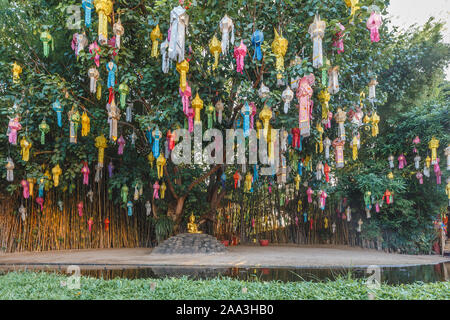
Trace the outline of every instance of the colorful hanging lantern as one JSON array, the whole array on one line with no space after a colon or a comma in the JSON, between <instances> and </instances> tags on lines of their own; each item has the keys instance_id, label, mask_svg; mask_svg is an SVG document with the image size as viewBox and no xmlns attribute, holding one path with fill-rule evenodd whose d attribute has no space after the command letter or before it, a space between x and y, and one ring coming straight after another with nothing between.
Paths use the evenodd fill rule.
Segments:
<instances>
[{"instance_id":1,"label":"colorful hanging lantern","mask_svg":"<svg viewBox=\"0 0 450 320\"><path fill-rule=\"evenodd\" d=\"M325 191L321 190L319 193L320 195L319 197L320 209L323 210L325 209L326 201L326 197L327 199L328 195Z\"/></svg>"},{"instance_id":2,"label":"colorful hanging lantern","mask_svg":"<svg viewBox=\"0 0 450 320\"><path fill-rule=\"evenodd\" d=\"M158 127L156 127L154 131L153 129L152 135L154 142L153 140L152 153L157 160L160 154L160 141L162 137L162 134Z\"/></svg>"},{"instance_id":3,"label":"colorful hanging lantern","mask_svg":"<svg viewBox=\"0 0 450 320\"><path fill-rule=\"evenodd\" d=\"M244 60L247 53L247 47L243 42L243 40L241 40L241 42L239 46L234 48L234 57L236 60L236 71L239 73L243 74L244 66Z\"/></svg>"},{"instance_id":4,"label":"colorful hanging lantern","mask_svg":"<svg viewBox=\"0 0 450 320\"><path fill-rule=\"evenodd\" d=\"M22 74L22 67L15 62L14 62L12 67L13 79L13 83L19 83L20 77L21 72Z\"/></svg>"},{"instance_id":5,"label":"colorful hanging lantern","mask_svg":"<svg viewBox=\"0 0 450 320\"><path fill-rule=\"evenodd\" d=\"M450 170L450 144L446 147L445 151L445 155L447 156L447 170Z\"/></svg>"},{"instance_id":6,"label":"colorful hanging lantern","mask_svg":"<svg viewBox=\"0 0 450 320\"><path fill-rule=\"evenodd\" d=\"M370 36L371 42L379 42L380 40L379 32L378 30L381 25L382 21L382 19L381 15L377 12L373 11L370 16L366 24L367 28L370 32Z\"/></svg>"},{"instance_id":7,"label":"colorful hanging lantern","mask_svg":"<svg viewBox=\"0 0 450 320\"><path fill-rule=\"evenodd\" d=\"M358 5L359 0L345 0L346 5L351 9L351 21L352 25L353 23L354 16L356 12L359 8L359 3Z\"/></svg>"},{"instance_id":8,"label":"colorful hanging lantern","mask_svg":"<svg viewBox=\"0 0 450 320\"><path fill-rule=\"evenodd\" d=\"M94 223L93 219L94 218L90 217L87 223L88 223L88 228L90 233L92 229L92 226Z\"/></svg>"},{"instance_id":9,"label":"colorful hanging lantern","mask_svg":"<svg viewBox=\"0 0 450 320\"><path fill-rule=\"evenodd\" d=\"M179 93L182 99L183 111L186 116L190 107L190 98L192 94L191 91L191 89L187 82L186 81L186 86L184 92L181 88L180 86L179 91Z\"/></svg>"},{"instance_id":10,"label":"colorful hanging lantern","mask_svg":"<svg viewBox=\"0 0 450 320\"><path fill-rule=\"evenodd\" d=\"M82 201L78 203L77 206L79 216L82 217L83 215L83 209L84 205Z\"/></svg>"},{"instance_id":11,"label":"colorful hanging lantern","mask_svg":"<svg viewBox=\"0 0 450 320\"><path fill-rule=\"evenodd\" d=\"M36 184L36 179L34 178L27 178L28 185L29 189L29 194L32 198L33 196L34 188L35 182ZM25 193L25 190L24 191Z\"/></svg>"},{"instance_id":12,"label":"colorful hanging lantern","mask_svg":"<svg viewBox=\"0 0 450 320\"><path fill-rule=\"evenodd\" d=\"M215 110L217 113L217 120L220 125L222 122L222 114L224 109L224 105L222 101L220 100L218 100L215 106Z\"/></svg>"},{"instance_id":13,"label":"colorful hanging lantern","mask_svg":"<svg viewBox=\"0 0 450 320\"><path fill-rule=\"evenodd\" d=\"M84 185L88 185L89 183L89 176L90 170L86 161L83 161L83 166L81 170L81 172L83 175L83 183Z\"/></svg>"},{"instance_id":14,"label":"colorful hanging lantern","mask_svg":"<svg viewBox=\"0 0 450 320\"><path fill-rule=\"evenodd\" d=\"M329 174L331 170L330 169L329 165L326 163L325 162L323 171L324 173L326 182L328 183L329 181Z\"/></svg>"},{"instance_id":15,"label":"colorful hanging lantern","mask_svg":"<svg viewBox=\"0 0 450 320\"><path fill-rule=\"evenodd\" d=\"M5 166L7 172L6 176L6 180L9 182L13 182L14 180L14 171L13 171L15 166L13 161L12 158L8 157L6 161L7 161L6 165Z\"/></svg>"},{"instance_id":16,"label":"colorful hanging lantern","mask_svg":"<svg viewBox=\"0 0 450 320\"><path fill-rule=\"evenodd\" d=\"M372 136L374 137L378 135L379 131L378 124L380 120L380 118L375 111L372 115L371 119L372 129Z\"/></svg>"},{"instance_id":17,"label":"colorful hanging lantern","mask_svg":"<svg viewBox=\"0 0 450 320\"><path fill-rule=\"evenodd\" d=\"M416 174L416 178L419 180L419 184L423 184L423 175L419 170Z\"/></svg>"},{"instance_id":18,"label":"colorful hanging lantern","mask_svg":"<svg viewBox=\"0 0 450 320\"><path fill-rule=\"evenodd\" d=\"M113 9L113 4L111 0L94 0L94 5L98 14L99 18L98 27L98 37L100 44L106 44L108 39L108 35L107 26L108 22L107 20L108 16L112 13Z\"/></svg>"},{"instance_id":19,"label":"colorful hanging lantern","mask_svg":"<svg viewBox=\"0 0 450 320\"><path fill-rule=\"evenodd\" d=\"M398 168L401 169L402 169L407 165L406 158L402 153L398 158L398 163L399 161Z\"/></svg>"},{"instance_id":20,"label":"colorful hanging lantern","mask_svg":"<svg viewBox=\"0 0 450 320\"><path fill-rule=\"evenodd\" d=\"M313 100L312 102L313 89L310 87L315 83L315 78L312 73L300 79L298 89L297 87L296 95L299 102L299 124L300 132L301 136L306 137L310 136L310 121L312 112Z\"/></svg>"},{"instance_id":21,"label":"colorful hanging lantern","mask_svg":"<svg viewBox=\"0 0 450 320\"><path fill-rule=\"evenodd\" d=\"M82 6L85 11L85 26L88 28L90 28L91 24L91 15L92 11L94 8L93 0L83 0L82 2Z\"/></svg>"},{"instance_id":22,"label":"colorful hanging lantern","mask_svg":"<svg viewBox=\"0 0 450 320\"><path fill-rule=\"evenodd\" d=\"M439 146L439 140L438 140L434 137L433 136L429 143L429 148L431 151L431 164L436 164L437 154L437 150Z\"/></svg>"},{"instance_id":23,"label":"colorful hanging lantern","mask_svg":"<svg viewBox=\"0 0 450 320\"><path fill-rule=\"evenodd\" d=\"M344 150L345 140L342 140L338 138L336 138L333 142L332 144L335 149L335 154L336 168L343 168L344 166Z\"/></svg>"},{"instance_id":24,"label":"colorful hanging lantern","mask_svg":"<svg viewBox=\"0 0 450 320\"><path fill-rule=\"evenodd\" d=\"M150 37L152 42L151 57L156 58L158 57L158 50L159 44L158 39L160 42L163 38L162 34L160 30L159 24L157 24L155 28L151 31Z\"/></svg>"},{"instance_id":25,"label":"colorful hanging lantern","mask_svg":"<svg viewBox=\"0 0 450 320\"><path fill-rule=\"evenodd\" d=\"M171 152L174 149L175 145L176 136L175 132L171 132L171 130L168 130L166 137L168 141L168 147Z\"/></svg>"},{"instance_id":26,"label":"colorful hanging lantern","mask_svg":"<svg viewBox=\"0 0 450 320\"><path fill-rule=\"evenodd\" d=\"M254 50L253 61L255 58L259 61L261 61L263 56L262 53L261 46L264 40L264 36L262 32L263 31L257 30L252 34L251 38L251 42L253 46Z\"/></svg>"},{"instance_id":27,"label":"colorful hanging lantern","mask_svg":"<svg viewBox=\"0 0 450 320\"><path fill-rule=\"evenodd\" d=\"M228 17L229 16L225 14L225 15L221 20L219 24L219 27L222 33L221 50L224 55L228 54L230 40L232 45L234 44L234 25L232 19ZM230 37L230 32L231 34L231 40Z\"/></svg>"},{"instance_id":28,"label":"colorful hanging lantern","mask_svg":"<svg viewBox=\"0 0 450 320\"><path fill-rule=\"evenodd\" d=\"M17 145L17 141L18 131L22 130L22 126L19 121L19 117L17 116L11 119L10 120L8 126L9 131L8 136L8 141L13 145Z\"/></svg>"},{"instance_id":29,"label":"colorful hanging lantern","mask_svg":"<svg viewBox=\"0 0 450 320\"><path fill-rule=\"evenodd\" d=\"M276 58L276 66L275 68L277 72L277 79L279 84L281 80L283 75L282 74L284 71L284 57L287 51L288 44L288 40L282 36L282 33L280 34L279 35L276 29L274 29L275 37L273 42L272 43L272 50Z\"/></svg>"},{"instance_id":30,"label":"colorful hanging lantern","mask_svg":"<svg viewBox=\"0 0 450 320\"><path fill-rule=\"evenodd\" d=\"M382 200L383 202L386 198L386 202L388 205L394 202L393 195L393 193L392 193L387 189L384 194L382 198Z\"/></svg>"},{"instance_id":31,"label":"colorful hanging lantern","mask_svg":"<svg viewBox=\"0 0 450 320\"><path fill-rule=\"evenodd\" d=\"M294 96L294 92L292 90L288 85L285 90L282 92L282 96L281 96L284 103L284 113L287 114L290 106L291 101L292 101Z\"/></svg>"},{"instance_id":32,"label":"colorful hanging lantern","mask_svg":"<svg viewBox=\"0 0 450 320\"><path fill-rule=\"evenodd\" d=\"M49 53L50 45L49 45L51 42L51 48L53 52L54 50L54 43L53 39L51 35L48 31L43 31L40 36L40 39L43 43L43 47L44 57L48 57Z\"/></svg>"},{"instance_id":33,"label":"colorful hanging lantern","mask_svg":"<svg viewBox=\"0 0 450 320\"><path fill-rule=\"evenodd\" d=\"M105 227L105 231L108 231L109 229L110 220L107 218L104 220Z\"/></svg>"},{"instance_id":34,"label":"colorful hanging lantern","mask_svg":"<svg viewBox=\"0 0 450 320\"><path fill-rule=\"evenodd\" d=\"M122 109L125 108L126 104L126 96L127 96L129 92L129 88L127 84L125 83L121 83L119 86L118 90L120 94L120 106Z\"/></svg>"},{"instance_id":35,"label":"colorful hanging lantern","mask_svg":"<svg viewBox=\"0 0 450 320\"><path fill-rule=\"evenodd\" d=\"M199 98L198 91L195 97L192 101L192 109L194 109L195 113L194 123L201 123L200 112L202 108L203 110L203 101L200 97Z\"/></svg>"},{"instance_id":36,"label":"colorful hanging lantern","mask_svg":"<svg viewBox=\"0 0 450 320\"><path fill-rule=\"evenodd\" d=\"M145 204L146 212L146 216L150 216L151 214L151 205L150 201L147 200Z\"/></svg>"},{"instance_id":37,"label":"colorful hanging lantern","mask_svg":"<svg viewBox=\"0 0 450 320\"><path fill-rule=\"evenodd\" d=\"M208 104L205 110L205 112L207 115L207 128L210 129L212 128L213 124L216 120L215 114L215 110L214 106L210 103L211 104Z\"/></svg>"},{"instance_id":38,"label":"colorful hanging lantern","mask_svg":"<svg viewBox=\"0 0 450 320\"><path fill-rule=\"evenodd\" d=\"M306 191L308 203L312 203L312 196L314 193L314 192L311 187L308 187L307 191Z\"/></svg>"},{"instance_id":39,"label":"colorful hanging lantern","mask_svg":"<svg viewBox=\"0 0 450 320\"><path fill-rule=\"evenodd\" d=\"M316 130L317 130L319 136L319 140L316 144L316 153L319 151L320 154L321 153L323 152L323 135L324 131L323 127L322 127L320 122L318 122L316 126ZM318 149L319 146L319 150Z\"/></svg>"},{"instance_id":40,"label":"colorful hanging lantern","mask_svg":"<svg viewBox=\"0 0 450 320\"><path fill-rule=\"evenodd\" d=\"M36 197L36 203L38 203L40 207L41 211L42 212L43 212L43 208L44 200L42 197L38 197L37 199Z\"/></svg>"},{"instance_id":41,"label":"colorful hanging lantern","mask_svg":"<svg viewBox=\"0 0 450 320\"><path fill-rule=\"evenodd\" d=\"M90 92L92 93L96 93L97 83L97 82L99 78L99 74L98 70L94 67L93 67L89 69L88 74L88 75L90 79Z\"/></svg>"},{"instance_id":42,"label":"colorful hanging lantern","mask_svg":"<svg viewBox=\"0 0 450 320\"><path fill-rule=\"evenodd\" d=\"M30 151L30 150L32 146L32 142L27 140L26 137L23 137L20 142L21 150L22 160L26 162L29 161Z\"/></svg>"},{"instance_id":43,"label":"colorful hanging lantern","mask_svg":"<svg viewBox=\"0 0 450 320\"><path fill-rule=\"evenodd\" d=\"M158 194L160 187L159 183L157 182L159 181L155 181L155 183L153 185L153 199L159 199L159 194Z\"/></svg>"},{"instance_id":44,"label":"colorful hanging lantern","mask_svg":"<svg viewBox=\"0 0 450 320\"><path fill-rule=\"evenodd\" d=\"M151 167L152 170L153 168L153 163L155 160L155 159L152 152L150 152L147 157L147 159Z\"/></svg>"},{"instance_id":45,"label":"colorful hanging lantern","mask_svg":"<svg viewBox=\"0 0 450 320\"><path fill-rule=\"evenodd\" d=\"M165 197L165 192L167 188L165 183L163 182L160 189L161 199L164 199Z\"/></svg>"},{"instance_id":46,"label":"colorful hanging lantern","mask_svg":"<svg viewBox=\"0 0 450 320\"><path fill-rule=\"evenodd\" d=\"M414 162L416 171L417 169L418 171L420 167L420 163L421 157L418 155L414 157Z\"/></svg>"},{"instance_id":47,"label":"colorful hanging lantern","mask_svg":"<svg viewBox=\"0 0 450 320\"><path fill-rule=\"evenodd\" d=\"M222 49L221 48L221 44L214 34L212 39L210 40L209 44L209 48L211 53L214 57L214 59L213 70L215 70L217 68L219 60L219 57Z\"/></svg>"},{"instance_id":48,"label":"colorful hanging lantern","mask_svg":"<svg viewBox=\"0 0 450 320\"><path fill-rule=\"evenodd\" d=\"M324 36L326 26L326 22L321 20L319 15L316 14L313 22L309 27L308 32L310 35L313 42L313 68L319 68L323 66L322 40Z\"/></svg>"},{"instance_id":49,"label":"colorful hanging lantern","mask_svg":"<svg viewBox=\"0 0 450 320\"><path fill-rule=\"evenodd\" d=\"M61 173L62 175L62 170L59 165L58 163L56 166L52 168L52 173L54 185L54 187L57 187L59 184L59 180Z\"/></svg>"},{"instance_id":50,"label":"colorful hanging lantern","mask_svg":"<svg viewBox=\"0 0 450 320\"><path fill-rule=\"evenodd\" d=\"M331 144L331 140L327 137L326 137L323 142L323 144L325 148L325 159L329 159L329 151Z\"/></svg>"},{"instance_id":51,"label":"colorful hanging lantern","mask_svg":"<svg viewBox=\"0 0 450 320\"><path fill-rule=\"evenodd\" d=\"M20 184L21 184L21 185L23 189L23 197L26 199L28 199L30 195L30 193L29 182L27 180L23 179Z\"/></svg>"},{"instance_id":52,"label":"colorful hanging lantern","mask_svg":"<svg viewBox=\"0 0 450 320\"><path fill-rule=\"evenodd\" d=\"M112 178L114 174L114 166L112 161L110 161L108 165L108 168L109 178Z\"/></svg>"},{"instance_id":53,"label":"colorful hanging lantern","mask_svg":"<svg viewBox=\"0 0 450 320\"><path fill-rule=\"evenodd\" d=\"M124 150L124 145L125 147L126 142L123 136L122 135L118 138L117 142L119 146L118 147L118 155L122 155Z\"/></svg>"},{"instance_id":54,"label":"colorful hanging lantern","mask_svg":"<svg viewBox=\"0 0 450 320\"><path fill-rule=\"evenodd\" d=\"M329 108L329 101L331 97L330 93L328 91L324 90L323 90L318 94L318 98L321 104L322 108L322 124L324 124L325 129L326 129L332 126L328 118Z\"/></svg>"},{"instance_id":55,"label":"colorful hanging lantern","mask_svg":"<svg viewBox=\"0 0 450 320\"><path fill-rule=\"evenodd\" d=\"M316 180L320 181L322 177L323 173L323 166L322 162L319 161L316 166Z\"/></svg>"},{"instance_id":56,"label":"colorful hanging lantern","mask_svg":"<svg viewBox=\"0 0 450 320\"><path fill-rule=\"evenodd\" d=\"M164 167L166 164L166 160L164 156L165 155L161 153L157 159L156 160L157 169L158 179L161 179L163 176L164 171Z\"/></svg>"},{"instance_id":57,"label":"colorful hanging lantern","mask_svg":"<svg viewBox=\"0 0 450 320\"><path fill-rule=\"evenodd\" d=\"M160 49L162 57L162 64L161 66L163 73L167 74L169 70L170 64L171 66L171 61L169 58L168 51L169 45L169 41L166 39L165 41L161 43Z\"/></svg>"},{"instance_id":58,"label":"colorful hanging lantern","mask_svg":"<svg viewBox=\"0 0 450 320\"><path fill-rule=\"evenodd\" d=\"M436 160L436 164L435 162L433 170L435 173L436 178L436 182L439 186L441 183L441 175L442 175L439 164L440 159L438 157Z\"/></svg>"},{"instance_id":59,"label":"colorful hanging lantern","mask_svg":"<svg viewBox=\"0 0 450 320\"><path fill-rule=\"evenodd\" d=\"M117 69L117 65L112 61L111 61L106 64L106 69L108 73L107 83L107 87L109 91L109 96L108 103L111 104L111 103L114 98L114 94L113 93L116 80L115 80Z\"/></svg>"},{"instance_id":60,"label":"colorful hanging lantern","mask_svg":"<svg viewBox=\"0 0 450 320\"><path fill-rule=\"evenodd\" d=\"M128 195L129 189L127 185L123 185L121 189L121 194L120 192L121 196L122 202L126 204L128 200Z\"/></svg>"},{"instance_id":61,"label":"colorful hanging lantern","mask_svg":"<svg viewBox=\"0 0 450 320\"><path fill-rule=\"evenodd\" d=\"M24 207L22 203L21 205L18 210L18 211L21 215L22 221L25 221L26 219L26 215L27 211L25 207Z\"/></svg>"},{"instance_id":62,"label":"colorful hanging lantern","mask_svg":"<svg viewBox=\"0 0 450 320\"><path fill-rule=\"evenodd\" d=\"M179 72L180 76L180 88L182 91L186 90L187 83L186 80L186 75L189 70L189 63L187 60L183 60L182 62L177 63L176 68L177 72Z\"/></svg>"},{"instance_id":63,"label":"colorful hanging lantern","mask_svg":"<svg viewBox=\"0 0 450 320\"><path fill-rule=\"evenodd\" d=\"M94 61L97 67L101 66L100 65L100 54L99 54L101 50L99 46L95 40L93 43L89 45L89 53L93 55L92 59L94 59Z\"/></svg>"},{"instance_id":64,"label":"colorful hanging lantern","mask_svg":"<svg viewBox=\"0 0 450 320\"><path fill-rule=\"evenodd\" d=\"M132 216L133 210L133 204L131 200L127 202L127 210L128 216Z\"/></svg>"},{"instance_id":65,"label":"colorful hanging lantern","mask_svg":"<svg viewBox=\"0 0 450 320\"><path fill-rule=\"evenodd\" d=\"M298 191L300 187L301 178L299 174L297 172L297 174L294 179L295 185L295 189Z\"/></svg>"},{"instance_id":66,"label":"colorful hanging lantern","mask_svg":"<svg viewBox=\"0 0 450 320\"><path fill-rule=\"evenodd\" d=\"M189 17L186 12L186 11L182 6L178 6L173 9L170 13L170 37L169 42L168 53L169 59L179 62L182 62L185 58L185 37L186 29L188 25L189 21Z\"/></svg>"},{"instance_id":67,"label":"colorful hanging lantern","mask_svg":"<svg viewBox=\"0 0 450 320\"><path fill-rule=\"evenodd\" d=\"M378 85L376 78L371 79L371 80L368 85L369 89L369 97L368 97L370 101L372 101L376 99L376 85Z\"/></svg>"},{"instance_id":68,"label":"colorful hanging lantern","mask_svg":"<svg viewBox=\"0 0 450 320\"><path fill-rule=\"evenodd\" d=\"M345 28L341 23L337 23L335 31L336 31L333 41L333 42L332 46L337 48L337 53L340 54L344 52L344 34Z\"/></svg>"},{"instance_id":69,"label":"colorful hanging lantern","mask_svg":"<svg viewBox=\"0 0 450 320\"><path fill-rule=\"evenodd\" d=\"M261 99L264 99L268 97L270 93L270 89L262 82L261 81L261 85L258 91L258 94Z\"/></svg>"},{"instance_id":70,"label":"colorful hanging lantern","mask_svg":"<svg viewBox=\"0 0 450 320\"><path fill-rule=\"evenodd\" d=\"M266 105L264 105L264 107L262 111L260 112L259 117L263 124L264 129L263 134L266 139L267 139L269 126L269 123L272 117L272 110Z\"/></svg>"},{"instance_id":71,"label":"colorful hanging lantern","mask_svg":"<svg viewBox=\"0 0 450 320\"><path fill-rule=\"evenodd\" d=\"M78 111L75 106L76 105L73 105L71 110L68 112L68 116L70 125L70 143L77 143L77 131L80 121L80 115Z\"/></svg>"},{"instance_id":72,"label":"colorful hanging lantern","mask_svg":"<svg viewBox=\"0 0 450 320\"><path fill-rule=\"evenodd\" d=\"M340 108L338 108L337 112L335 115L336 122L338 123L338 135L341 140L345 141L346 136L345 131L344 123L347 117L346 113Z\"/></svg>"},{"instance_id":73,"label":"colorful hanging lantern","mask_svg":"<svg viewBox=\"0 0 450 320\"><path fill-rule=\"evenodd\" d=\"M355 134L354 136L351 143L352 153L352 158L354 161L357 160L358 156L358 150L360 147L360 141L359 132L356 136Z\"/></svg>"},{"instance_id":74,"label":"colorful hanging lantern","mask_svg":"<svg viewBox=\"0 0 450 320\"><path fill-rule=\"evenodd\" d=\"M115 37L115 45L119 50L121 46L121 37L124 33L124 28L122 24L121 23L120 16L118 20L113 26L113 30Z\"/></svg>"},{"instance_id":75,"label":"colorful hanging lantern","mask_svg":"<svg viewBox=\"0 0 450 320\"><path fill-rule=\"evenodd\" d=\"M250 172L247 172L245 179L244 186L244 192L248 193L251 192L252 186L253 177L252 176Z\"/></svg>"},{"instance_id":76,"label":"colorful hanging lantern","mask_svg":"<svg viewBox=\"0 0 450 320\"><path fill-rule=\"evenodd\" d=\"M99 135L101 136L96 137L95 142L95 147L98 148L98 163L100 167L103 167L104 159L104 149L107 148L107 141L103 134Z\"/></svg>"},{"instance_id":77,"label":"colorful hanging lantern","mask_svg":"<svg viewBox=\"0 0 450 320\"><path fill-rule=\"evenodd\" d=\"M339 70L340 70L339 66L335 66L328 69L328 81L329 79L328 86L328 92L331 94L337 94L339 91Z\"/></svg>"},{"instance_id":78,"label":"colorful hanging lantern","mask_svg":"<svg viewBox=\"0 0 450 320\"><path fill-rule=\"evenodd\" d=\"M120 120L121 114L119 109L116 105L114 99L113 99L109 110L108 115L110 123L110 130L109 137L112 141L116 141L118 137L117 126L118 121Z\"/></svg>"},{"instance_id":79,"label":"colorful hanging lantern","mask_svg":"<svg viewBox=\"0 0 450 320\"><path fill-rule=\"evenodd\" d=\"M90 119L85 111L84 111L81 117L82 131L82 136L86 136L89 134L90 130Z\"/></svg>"}]
</instances>

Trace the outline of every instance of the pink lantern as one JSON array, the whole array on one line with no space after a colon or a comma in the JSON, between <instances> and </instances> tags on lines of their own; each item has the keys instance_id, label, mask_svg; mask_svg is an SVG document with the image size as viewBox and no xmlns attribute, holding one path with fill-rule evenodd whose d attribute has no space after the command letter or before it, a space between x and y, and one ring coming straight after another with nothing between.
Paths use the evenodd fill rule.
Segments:
<instances>
[{"instance_id":1,"label":"pink lantern","mask_svg":"<svg viewBox=\"0 0 450 320\"><path fill-rule=\"evenodd\" d=\"M234 57L236 60L236 71L239 73L243 74L244 64L244 59L247 53L247 48L245 44L244 45L243 40L241 40L241 42L239 46L234 48Z\"/></svg>"},{"instance_id":2,"label":"pink lantern","mask_svg":"<svg viewBox=\"0 0 450 320\"><path fill-rule=\"evenodd\" d=\"M12 145L17 145L17 137L18 131L22 129L22 127L19 121L19 119L17 116L9 121L8 127L9 129L9 143L14 144Z\"/></svg>"},{"instance_id":3,"label":"pink lantern","mask_svg":"<svg viewBox=\"0 0 450 320\"><path fill-rule=\"evenodd\" d=\"M82 217L83 215L83 203L82 201L78 203L77 207L79 216Z\"/></svg>"},{"instance_id":4,"label":"pink lantern","mask_svg":"<svg viewBox=\"0 0 450 320\"><path fill-rule=\"evenodd\" d=\"M313 89L310 87L315 83L315 78L312 73L300 79L298 87L296 91L296 95L299 102L299 122L300 134L304 137L308 137L310 134L310 121L312 113L313 102L311 98L313 94Z\"/></svg>"},{"instance_id":5,"label":"pink lantern","mask_svg":"<svg viewBox=\"0 0 450 320\"><path fill-rule=\"evenodd\" d=\"M182 99L183 111L187 116L187 111L189 110L190 106L190 98L192 94L191 91L191 89L187 82L186 83L186 87L184 91L181 90L181 88L179 88L179 93Z\"/></svg>"},{"instance_id":6,"label":"pink lantern","mask_svg":"<svg viewBox=\"0 0 450 320\"><path fill-rule=\"evenodd\" d=\"M380 14L374 11L375 12L372 12L367 22L367 27L370 31L370 36L371 42L379 42L380 40L379 32L378 30L381 25L382 21L382 18Z\"/></svg>"},{"instance_id":7,"label":"pink lantern","mask_svg":"<svg viewBox=\"0 0 450 320\"><path fill-rule=\"evenodd\" d=\"M345 27L340 23L338 23L337 26L337 30L338 30L335 35L333 43L333 46L337 48L337 53L340 54L344 52L344 35Z\"/></svg>"},{"instance_id":8,"label":"pink lantern","mask_svg":"<svg viewBox=\"0 0 450 320\"><path fill-rule=\"evenodd\" d=\"M126 142L123 136L121 135L117 141L118 145L119 145L118 150L118 154L121 155L123 154L125 143L126 145Z\"/></svg>"}]
</instances>

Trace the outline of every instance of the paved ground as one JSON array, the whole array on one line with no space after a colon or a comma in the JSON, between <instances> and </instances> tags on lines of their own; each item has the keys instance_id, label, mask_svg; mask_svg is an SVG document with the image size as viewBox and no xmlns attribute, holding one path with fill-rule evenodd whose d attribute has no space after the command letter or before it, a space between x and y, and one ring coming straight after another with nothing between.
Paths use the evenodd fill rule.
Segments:
<instances>
[{"instance_id":1,"label":"paved ground","mask_svg":"<svg viewBox=\"0 0 450 320\"><path fill-rule=\"evenodd\" d=\"M202 266L245 267L253 266L270 267L280 266L291 267L359 266L376 265L400 265L433 264L450 260L440 256L391 254L380 251L342 246L304 246L274 245L269 247L249 246L242 246L230 247L226 253L211 255L200 254L172 255L159 255L151 254L152 249L144 248L106 249L88 250L73 250L0 254L0 265L11 264L110 264L125 266L130 265L153 266L157 265Z\"/></svg>"}]
</instances>

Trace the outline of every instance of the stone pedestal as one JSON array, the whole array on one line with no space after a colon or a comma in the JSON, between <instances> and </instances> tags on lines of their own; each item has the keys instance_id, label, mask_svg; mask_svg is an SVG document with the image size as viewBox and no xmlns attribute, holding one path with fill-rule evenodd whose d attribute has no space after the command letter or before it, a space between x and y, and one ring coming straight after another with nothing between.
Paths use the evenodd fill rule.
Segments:
<instances>
[{"instance_id":1,"label":"stone pedestal","mask_svg":"<svg viewBox=\"0 0 450 320\"><path fill-rule=\"evenodd\" d=\"M162 243L152 250L152 254L210 254L226 252L225 246L214 237L210 235L204 234L198 234L184 233L172 237L168 239Z\"/></svg>"}]
</instances>

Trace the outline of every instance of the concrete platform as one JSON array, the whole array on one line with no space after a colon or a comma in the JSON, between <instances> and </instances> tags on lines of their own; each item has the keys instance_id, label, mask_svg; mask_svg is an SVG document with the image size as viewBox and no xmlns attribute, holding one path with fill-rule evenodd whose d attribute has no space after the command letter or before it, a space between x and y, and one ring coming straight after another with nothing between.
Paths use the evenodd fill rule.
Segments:
<instances>
[{"instance_id":1,"label":"concrete platform","mask_svg":"<svg viewBox=\"0 0 450 320\"><path fill-rule=\"evenodd\" d=\"M275 245L264 247L242 245L228 248L227 252L215 254L184 254L180 255L150 254L153 249L145 248L105 249L85 250L73 250L14 253L0 254L0 265L19 265L23 264L38 265L67 265L71 264L86 265L115 265L124 267L147 266L200 266L223 267L325 267L329 266L350 267L361 267L370 265L389 266L428 264L433 264L450 261L448 257L433 255L409 255L386 253L381 251L341 246L309 246Z\"/></svg>"}]
</instances>

